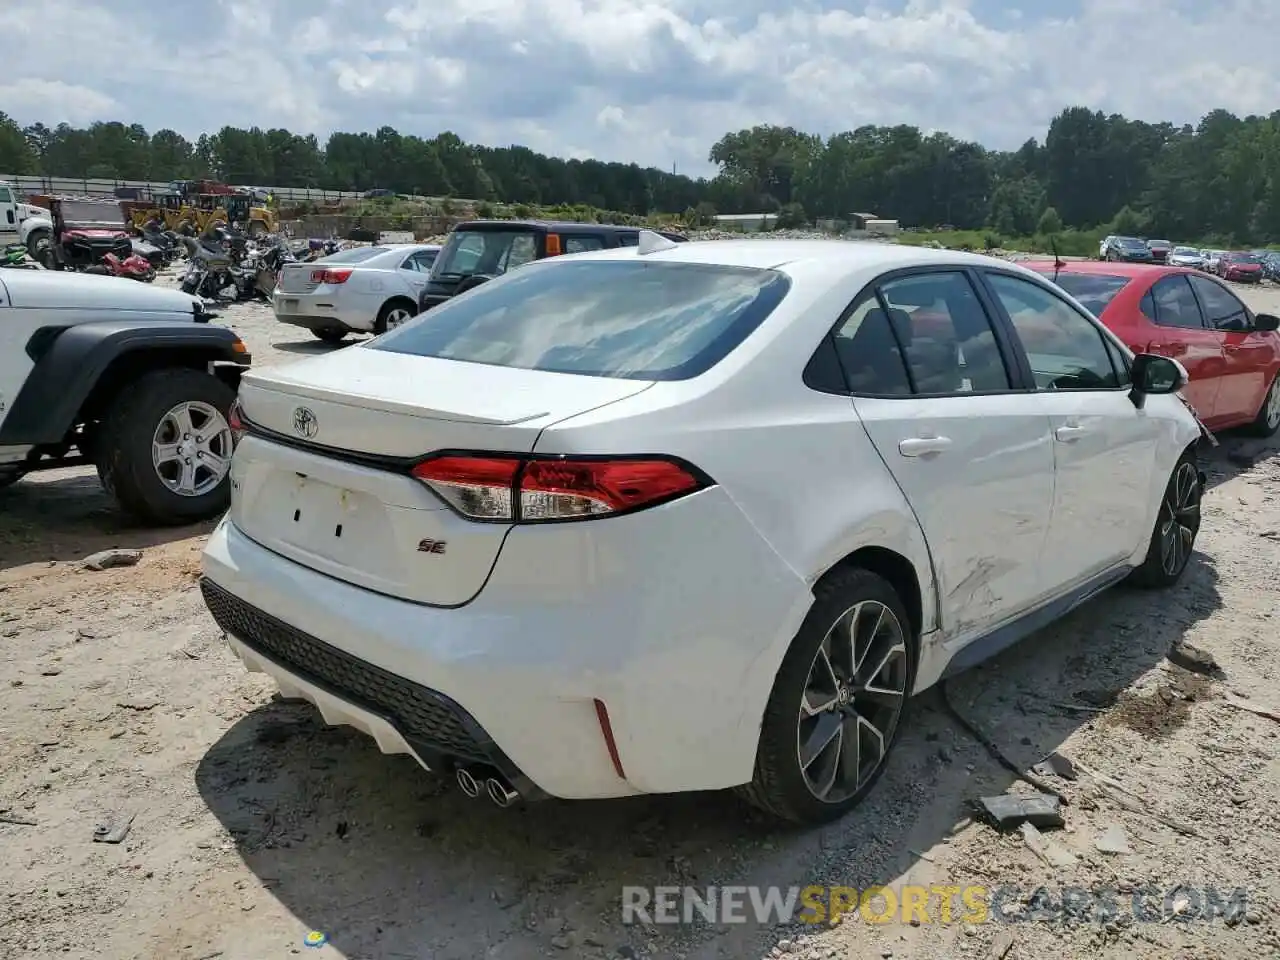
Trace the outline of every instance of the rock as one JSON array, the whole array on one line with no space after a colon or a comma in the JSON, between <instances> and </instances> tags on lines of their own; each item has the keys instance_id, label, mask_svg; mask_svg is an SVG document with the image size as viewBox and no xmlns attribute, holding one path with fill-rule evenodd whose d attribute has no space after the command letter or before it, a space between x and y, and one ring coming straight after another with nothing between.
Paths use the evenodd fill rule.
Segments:
<instances>
[{"instance_id":1,"label":"rock","mask_svg":"<svg viewBox=\"0 0 1280 960\"><path fill-rule=\"evenodd\" d=\"M1001 931L993 941L988 952L989 960L1005 960L1006 956L1010 953L1014 944L1014 937L1009 931Z\"/></svg>"},{"instance_id":2,"label":"rock","mask_svg":"<svg viewBox=\"0 0 1280 960\"><path fill-rule=\"evenodd\" d=\"M1222 677L1223 672L1211 654L1185 641L1180 641L1174 644L1167 655L1169 661L1189 671L1208 676Z\"/></svg>"},{"instance_id":3,"label":"rock","mask_svg":"<svg viewBox=\"0 0 1280 960\"><path fill-rule=\"evenodd\" d=\"M1094 845L1102 853L1115 855L1128 854L1132 852L1126 833L1120 824L1111 823L1095 838Z\"/></svg>"},{"instance_id":4,"label":"rock","mask_svg":"<svg viewBox=\"0 0 1280 960\"><path fill-rule=\"evenodd\" d=\"M568 950L572 948L576 942L573 933L562 933L552 937L550 942L554 948L561 950Z\"/></svg>"},{"instance_id":5,"label":"rock","mask_svg":"<svg viewBox=\"0 0 1280 960\"><path fill-rule=\"evenodd\" d=\"M1023 822L1020 827L1026 846L1049 866L1056 868L1064 868L1076 864L1076 856L1071 851L1040 833L1031 822Z\"/></svg>"},{"instance_id":6,"label":"rock","mask_svg":"<svg viewBox=\"0 0 1280 960\"><path fill-rule=\"evenodd\" d=\"M142 557L141 551L134 550L111 549L98 552L84 559L83 566L87 570L99 571L119 567L127 567L136 565Z\"/></svg>"}]
</instances>

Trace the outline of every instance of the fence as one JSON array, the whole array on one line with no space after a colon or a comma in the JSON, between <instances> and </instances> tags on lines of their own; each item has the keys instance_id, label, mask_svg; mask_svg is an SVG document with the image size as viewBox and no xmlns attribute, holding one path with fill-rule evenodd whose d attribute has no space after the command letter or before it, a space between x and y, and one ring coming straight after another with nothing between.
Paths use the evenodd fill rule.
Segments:
<instances>
[{"instance_id":1,"label":"fence","mask_svg":"<svg viewBox=\"0 0 1280 960\"><path fill-rule=\"evenodd\" d=\"M14 186L19 194L32 195L67 195L97 197L114 197L116 188L133 188L145 191L163 191L170 187L171 181L157 182L122 180L16 176L0 173L0 182L6 182ZM271 193L280 201L289 202L336 203L342 200L352 200L364 197L362 192L330 191L312 188L280 187L254 185Z\"/></svg>"}]
</instances>

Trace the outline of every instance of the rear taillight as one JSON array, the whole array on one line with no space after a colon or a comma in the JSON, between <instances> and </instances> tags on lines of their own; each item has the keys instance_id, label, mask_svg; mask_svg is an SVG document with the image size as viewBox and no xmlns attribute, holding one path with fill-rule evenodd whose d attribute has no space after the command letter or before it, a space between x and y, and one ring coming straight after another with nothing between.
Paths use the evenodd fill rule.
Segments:
<instances>
[{"instance_id":1,"label":"rear taillight","mask_svg":"<svg viewBox=\"0 0 1280 960\"><path fill-rule=\"evenodd\" d=\"M246 432L247 428L243 418L241 404L239 399L235 399L229 410L227 420L233 436L233 443L237 444Z\"/></svg>"},{"instance_id":2,"label":"rear taillight","mask_svg":"<svg viewBox=\"0 0 1280 960\"><path fill-rule=\"evenodd\" d=\"M438 455L415 466L411 472L461 515L473 520L533 523L595 518L631 512L663 503L711 485L712 481L692 467L668 457L574 458L478 455Z\"/></svg>"},{"instance_id":3,"label":"rear taillight","mask_svg":"<svg viewBox=\"0 0 1280 960\"><path fill-rule=\"evenodd\" d=\"M324 269L312 271L311 277L312 283L323 284L329 284L333 285L345 283L352 273L352 269L346 268L344 269Z\"/></svg>"}]
</instances>

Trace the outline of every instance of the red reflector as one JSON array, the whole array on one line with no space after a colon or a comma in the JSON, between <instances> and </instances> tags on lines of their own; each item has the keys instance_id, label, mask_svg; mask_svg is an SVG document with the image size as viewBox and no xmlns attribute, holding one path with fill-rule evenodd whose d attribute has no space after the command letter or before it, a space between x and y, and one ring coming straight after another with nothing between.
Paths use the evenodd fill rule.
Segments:
<instances>
[{"instance_id":1,"label":"red reflector","mask_svg":"<svg viewBox=\"0 0 1280 960\"><path fill-rule=\"evenodd\" d=\"M620 779L626 779L626 775L621 761L606 704L596 697L594 704L598 722L615 772Z\"/></svg>"}]
</instances>

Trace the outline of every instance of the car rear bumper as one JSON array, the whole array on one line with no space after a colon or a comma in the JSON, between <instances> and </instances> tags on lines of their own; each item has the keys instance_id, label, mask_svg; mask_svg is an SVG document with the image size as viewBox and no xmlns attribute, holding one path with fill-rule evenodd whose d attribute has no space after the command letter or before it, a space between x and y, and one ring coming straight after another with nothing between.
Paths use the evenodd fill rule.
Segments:
<instances>
[{"instance_id":1,"label":"car rear bumper","mask_svg":"<svg viewBox=\"0 0 1280 960\"><path fill-rule=\"evenodd\" d=\"M585 536L577 523L513 528L483 592L463 608L430 607L386 596L317 573L265 549L225 518L214 530L203 556L207 603L247 667L273 675L285 693L313 701L330 722L350 724L369 733L385 752L413 754L429 770L477 761L494 766L524 795L582 799L724 788L751 780L761 719L782 655L812 602L811 590L758 535L723 490L715 488L641 514L589 523L596 530ZM715 536L690 537L689 528L714 529Z\"/></svg>"},{"instance_id":2,"label":"car rear bumper","mask_svg":"<svg viewBox=\"0 0 1280 960\"><path fill-rule=\"evenodd\" d=\"M343 309L341 305L335 302L335 294L331 291L318 295L314 293L293 293L277 290L272 293L272 305L276 318L280 322L316 330L338 330L354 332L371 332L374 320L370 317L353 316L352 311Z\"/></svg>"}]
</instances>

